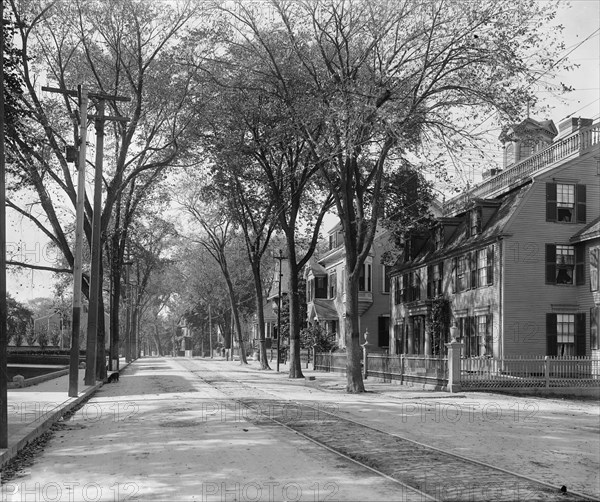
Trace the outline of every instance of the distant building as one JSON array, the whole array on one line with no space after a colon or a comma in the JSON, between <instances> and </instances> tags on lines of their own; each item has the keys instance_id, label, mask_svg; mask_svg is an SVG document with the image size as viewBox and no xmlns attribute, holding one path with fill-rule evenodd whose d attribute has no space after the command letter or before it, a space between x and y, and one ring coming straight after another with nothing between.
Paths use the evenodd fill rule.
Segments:
<instances>
[{"instance_id":1,"label":"distant building","mask_svg":"<svg viewBox=\"0 0 600 502\"><path fill-rule=\"evenodd\" d=\"M339 348L345 348L346 293L345 289L346 279L345 254L341 224L328 231L328 248L325 254L319 258L312 259L305 269L305 274L307 293L307 322L318 323L331 333L335 333ZM386 232L377 232L370 254L363 265L359 281L359 312L361 343L364 343L363 333L368 332L368 341L373 350L387 350L389 345L390 314L389 307L390 286L387 267L381 264L382 253L387 249L388 238Z\"/></svg>"},{"instance_id":2,"label":"distant building","mask_svg":"<svg viewBox=\"0 0 600 502\"><path fill-rule=\"evenodd\" d=\"M447 326L441 335L431 332L436 307L446 301L466 357L532 355L598 355L598 333L600 294L598 287L598 260L600 253L600 124L584 119L570 119L560 124L559 132L552 121L527 120L506 129L500 138L504 146L504 169L488 171L481 183L446 203L443 215L427 235L408 237L402 262L395 266L391 274L391 323L390 352L429 355L439 352L447 338Z\"/></svg>"}]
</instances>

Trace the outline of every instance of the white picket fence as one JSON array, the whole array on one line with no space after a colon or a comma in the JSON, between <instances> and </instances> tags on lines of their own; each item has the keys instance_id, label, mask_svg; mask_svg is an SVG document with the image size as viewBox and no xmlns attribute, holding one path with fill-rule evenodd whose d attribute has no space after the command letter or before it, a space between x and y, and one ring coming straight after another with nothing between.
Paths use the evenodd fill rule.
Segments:
<instances>
[{"instance_id":1,"label":"white picket fence","mask_svg":"<svg viewBox=\"0 0 600 502\"><path fill-rule=\"evenodd\" d=\"M551 356L526 356L522 357L498 358L461 358L461 379L460 384L463 390L514 388L535 388L578 387L600 387L600 360L593 359L589 356L569 356L565 357Z\"/></svg>"}]
</instances>

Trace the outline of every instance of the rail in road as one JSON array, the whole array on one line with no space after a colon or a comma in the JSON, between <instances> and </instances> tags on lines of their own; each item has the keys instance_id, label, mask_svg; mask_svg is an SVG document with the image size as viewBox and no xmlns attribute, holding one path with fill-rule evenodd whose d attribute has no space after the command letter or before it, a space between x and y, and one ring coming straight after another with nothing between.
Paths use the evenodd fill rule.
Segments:
<instances>
[{"instance_id":1,"label":"rail in road","mask_svg":"<svg viewBox=\"0 0 600 502\"><path fill-rule=\"evenodd\" d=\"M564 493L557 486L450 452L421 443L336 414L325 406L295 401L275 399L273 395L238 380L231 379L221 373L212 373L208 378L205 372L197 371L192 364L181 363L187 370L245 408L244 418L255 424L277 424L299 434L322 447L356 463L369 470L397 483L402 489L421 494L422 500L459 501L565 501L600 500L592 496L569 491Z\"/></svg>"}]
</instances>

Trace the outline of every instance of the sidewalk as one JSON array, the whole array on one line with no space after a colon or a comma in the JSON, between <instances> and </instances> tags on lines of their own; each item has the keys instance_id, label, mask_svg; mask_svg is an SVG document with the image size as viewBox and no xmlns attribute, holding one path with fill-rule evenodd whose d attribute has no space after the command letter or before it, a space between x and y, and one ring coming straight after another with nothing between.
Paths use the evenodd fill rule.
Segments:
<instances>
[{"instance_id":1,"label":"sidewalk","mask_svg":"<svg viewBox=\"0 0 600 502\"><path fill-rule=\"evenodd\" d=\"M234 362L239 371L247 371L251 372L260 371L263 377L277 379L285 379L288 383L319 388L320 390L346 394L346 375L342 373L316 371L312 370L312 362L308 363L308 369L304 361L301 368L305 379L289 379L289 362L279 364L279 374L276 370L277 362L275 358L268 363L272 371L261 371L259 361L248 359L248 366L242 366L237 358ZM444 391L423 389L420 385L407 382L402 385L398 382L384 382L372 377L363 380L366 392L395 399L420 399L461 398L466 397L465 393L451 393ZM213 358L218 361L223 358Z\"/></svg>"},{"instance_id":2,"label":"sidewalk","mask_svg":"<svg viewBox=\"0 0 600 502\"><path fill-rule=\"evenodd\" d=\"M21 388L9 388L7 392L8 424L8 448L0 450L0 469L23 448L46 431L61 417L97 391L104 383L99 381L94 385L88 386L84 384L85 369L80 369L78 379L78 397L68 397L69 379L68 374L30 386ZM127 365L123 359L120 366L120 371Z\"/></svg>"}]
</instances>

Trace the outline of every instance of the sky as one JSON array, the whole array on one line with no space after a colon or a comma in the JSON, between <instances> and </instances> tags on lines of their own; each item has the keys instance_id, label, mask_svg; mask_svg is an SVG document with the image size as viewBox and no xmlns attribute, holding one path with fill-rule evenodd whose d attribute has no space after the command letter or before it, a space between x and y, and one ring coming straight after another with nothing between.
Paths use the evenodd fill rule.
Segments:
<instances>
[{"instance_id":1,"label":"sky","mask_svg":"<svg viewBox=\"0 0 600 502\"><path fill-rule=\"evenodd\" d=\"M559 56L568 56L571 62L580 65L577 69L565 74L557 74L554 79L576 89L561 102L549 95L541 95L542 101L553 106L550 117L539 117L533 109L531 115L535 119L552 119L557 126L568 116L599 119L600 112L600 0L571 0L561 1L555 22L562 24L564 28L565 51ZM16 258L25 258L41 265L52 265L55 260L46 237L21 217L16 217L9 209L7 227L7 251L16 253ZM52 273L30 270L25 270L17 274L11 272L12 266L7 273L7 292L22 302L44 296L52 296ZM477 182L480 178L479 171L473 168L471 172L465 171L461 174L471 182ZM501 152L499 143L496 148L491 148L487 154L498 157ZM325 228L334 226L336 218L329 218Z\"/></svg>"}]
</instances>

